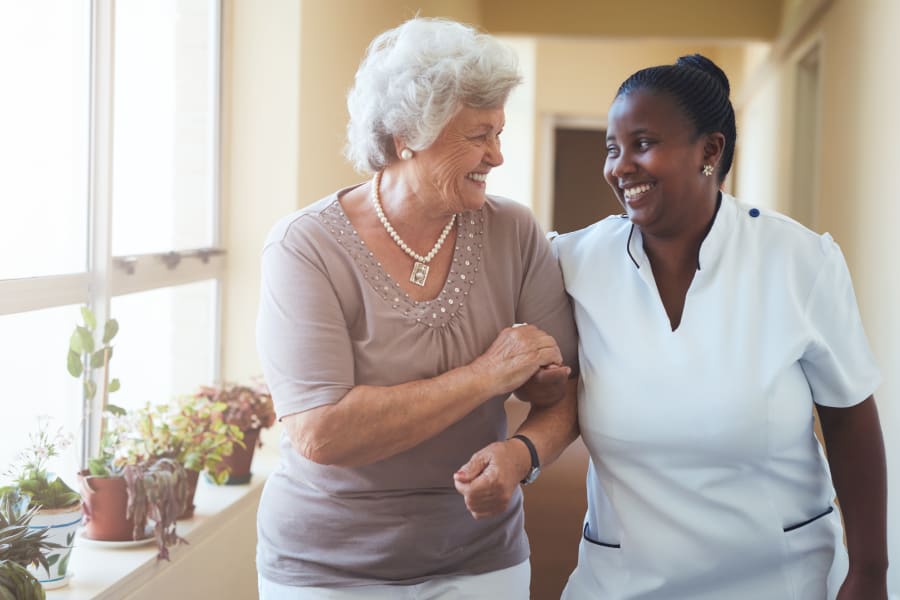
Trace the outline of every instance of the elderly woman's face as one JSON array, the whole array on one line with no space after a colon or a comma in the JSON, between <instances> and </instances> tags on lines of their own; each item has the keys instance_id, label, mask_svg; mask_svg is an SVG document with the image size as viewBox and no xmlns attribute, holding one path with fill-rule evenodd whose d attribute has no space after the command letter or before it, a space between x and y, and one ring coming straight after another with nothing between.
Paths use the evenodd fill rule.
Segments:
<instances>
[{"instance_id":1,"label":"elderly woman's face","mask_svg":"<svg viewBox=\"0 0 900 600\"><path fill-rule=\"evenodd\" d=\"M503 162L499 137L505 122L504 108L484 109L464 107L451 120L431 146L417 155L417 162L422 171L422 177L431 182L438 194L441 201L449 206L452 212L479 209L485 201L486 178L490 170Z\"/></svg>"}]
</instances>

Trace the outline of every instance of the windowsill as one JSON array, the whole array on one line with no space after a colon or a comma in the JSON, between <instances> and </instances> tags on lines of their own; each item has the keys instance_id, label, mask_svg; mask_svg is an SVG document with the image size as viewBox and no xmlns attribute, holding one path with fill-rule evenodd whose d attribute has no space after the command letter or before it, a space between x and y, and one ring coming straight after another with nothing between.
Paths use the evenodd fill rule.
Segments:
<instances>
[{"instance_id":1,"label":"windowsill","mask_svg":"<svg viewBox=\"0 0 900 600\"><path fill-rule=\"evenodd\" d=\"M46 592L48 600L121 599L136 591L183 559L232 517L256 505L267 477L275 469L278 460L276 444L267 444L264 448L256 450L253 461L253 477L248 485L217 486L200 477L194 502L196 509L192 518L177 522L177 533L189 542L170 547L170 562L156 559L157 550L154 542L145 545L116 548L93 546L89 542L79 543L80 535L76 539L69 567L72 576L67 586Z\"/></svg>"}]
</instances>

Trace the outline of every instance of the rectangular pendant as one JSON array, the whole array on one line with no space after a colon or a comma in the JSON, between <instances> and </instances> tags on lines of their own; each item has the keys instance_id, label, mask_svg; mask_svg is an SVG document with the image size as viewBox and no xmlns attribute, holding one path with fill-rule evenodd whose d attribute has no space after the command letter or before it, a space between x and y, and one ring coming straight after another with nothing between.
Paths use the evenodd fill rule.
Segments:
<instances>
[{"instance_id":1,"label":"rectangular pendant","mask_svg":"<svg viewBox=\"0 0 900 600\"><path fill-rule=\"evenodd\" d=\"M409 281L419 286L424 287L429 270L429 266L416 260L410 276Z\"/></svg>"}]
</instances>

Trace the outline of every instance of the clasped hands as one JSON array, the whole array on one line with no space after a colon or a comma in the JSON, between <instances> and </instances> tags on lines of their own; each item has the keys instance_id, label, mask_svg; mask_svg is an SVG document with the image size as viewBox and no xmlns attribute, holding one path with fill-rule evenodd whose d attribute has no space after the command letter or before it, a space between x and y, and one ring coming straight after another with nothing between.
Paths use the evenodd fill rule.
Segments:
<instances>
[{"instance_id":1,"label":"clasped hands","mask_svg":"<svg viewBox=\"0 0 900 600\"><path fill-rule=\"evenodd\" d=\"M545 407L554 405L562 399L565 393L565 385L572 369L562 364L562 356L553 337L534 326L523 324L504 329L481 359L497 370L497 381L509 381L508 388L500 393L513 392L521 400L531 403L533 407ZM454 475L454 484L458 492L464 497L467 508L475 520L501 514L507 507L515 490L530 468L531 460L526 446L516 439L493 443L478 451Z\"/></svg>"}]
</instances>

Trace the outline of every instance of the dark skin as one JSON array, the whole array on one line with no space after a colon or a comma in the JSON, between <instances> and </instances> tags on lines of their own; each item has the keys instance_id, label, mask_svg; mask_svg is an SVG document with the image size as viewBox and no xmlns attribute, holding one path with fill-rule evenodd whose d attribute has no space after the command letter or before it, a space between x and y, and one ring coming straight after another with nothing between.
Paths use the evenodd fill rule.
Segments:
<instances>
[{"instance_id":1,"label":"dark skin","mask_svg":"<svg viewBox=\"0 0 900 600\"><path fill-rule=\"evenodd\" d=\"M716 177L701 175L704 164L717 165L726 141L721 133L698 135L675 103L669 97L652 94L634 93L616 100L610 109L607 141L608 153L604 174L631 219L641 230L645 251L650 261L659 292L673 331L680 325L686 295L695 273L700 246L714 216L719 182ZM631 194L642 187L651 186L646 192Z\"/></svg>"},{"instance_id":2,"label":"dark skin","mask_svg":"<svg viewBox=\"0 0 900 600\"><path fill-rule=\"evenodd\" d=\"M674 332L680 325L687 294L695 273L702 242L713 221L721 178L718 169L726 141L721 133L699 134L685 114L670 96L638 91L616 99L610 110L607 142L608 154L604 174L634 224L639 227L661 300ZM844 520L850 564L849 571L836 600L887 600L887 561L886 520L887 490L884 445L874 397L870 396L850 409L816 406L828 452L829 464ZM708 164L717 167L713 176L702 175L703 166Z\"/></svg>"},{"instance_id":3,"label":"dark skin","mask_svg":"<svg viewBox=\"0 0 900 600\"><path fill-rule=\"evenodd\" d=\"M887 521L886 516L887 490L885 452L876 404L873 396L869 396L865 401L850 408L835 408L816 405L828 455L828 461L840 504L845 527L850 563L849 572L836 600L887 599Z\"/></svg>"}]
</instances>

